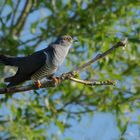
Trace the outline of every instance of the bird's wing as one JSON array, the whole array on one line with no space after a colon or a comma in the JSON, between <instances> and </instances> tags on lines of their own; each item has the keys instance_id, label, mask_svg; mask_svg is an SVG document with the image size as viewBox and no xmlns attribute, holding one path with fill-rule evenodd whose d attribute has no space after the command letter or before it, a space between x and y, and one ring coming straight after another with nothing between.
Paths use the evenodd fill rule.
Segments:
<instances>
[{"instance_id":1,"label":"bird's wing","mask_svg":"<svg viewBox=\"0 0 140 140\"><path fill-rule=\"evenodd\" d=\"M21 65L19 69L21 70L23 74L31 76L31 75L37 71L45 64L46 60L46 56L43 51L38 51L40 52L37 52L27 57L23 58L22 62L21 60Z\"/></svg>"},{"instance_id":2,"label":"bird's wing","mask_svg":"<svg viewBox=\"0 0 140 140\"><path fill-rule=\"evenodd\" d=\"M10 86L14 86L19 84L25 81L30 79L32 75L33 74L37 71L45 64L46 60L46 55L41 51L37 52L35 52L35 53L29 56L21 58L20 61L20 65L18 66L18 70L16 74L12 77L9 77L4 80L11 83L8 84L9 88Z\"/></svg>"}]
</instances>

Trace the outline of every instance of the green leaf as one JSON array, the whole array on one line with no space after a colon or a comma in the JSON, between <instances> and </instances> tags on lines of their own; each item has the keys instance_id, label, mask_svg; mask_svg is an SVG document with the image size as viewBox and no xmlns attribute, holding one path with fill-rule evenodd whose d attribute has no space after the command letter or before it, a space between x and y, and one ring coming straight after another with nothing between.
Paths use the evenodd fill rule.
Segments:
<instances>
[{"instance_id":1,"label":"green leaf","mask_svg":"<svg viewBox=\"0 0 140 140\"><path fill-rule=\"evenodd\" d=\"M64 125L60 120L59 122L57 119L56 124L60 130L62 134L63 132L64 134Z\"/></svg>"},{"instance_id":2,"label":"green leaf","mask_svg":"<svg viewBox=\"0 0 140 140\"><path fill-rule=\"evenodd\" d=\"M33 23L32 22L30 30L32 34L35 34L36 33L36 29L39 23L39 21L37 21Z\"/></svg>"}]
</instances>

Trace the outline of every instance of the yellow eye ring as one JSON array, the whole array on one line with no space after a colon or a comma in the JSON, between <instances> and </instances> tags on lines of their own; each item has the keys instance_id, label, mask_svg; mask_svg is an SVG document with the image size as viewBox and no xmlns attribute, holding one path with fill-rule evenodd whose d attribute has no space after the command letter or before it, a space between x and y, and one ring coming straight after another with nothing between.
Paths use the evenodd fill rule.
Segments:
<instances>
[{"instance_id":1,"label":"yellow eye ring","mask_svg":"<svg viewBox=\"0 0 140 140\"><path fill-rule=\"evenodd\" d=\"M67 40L69 42L73 41L72 40L72 38L68 36L66 36L62 38L64 39L62 40Z\"/></svg>"}]
</instances>

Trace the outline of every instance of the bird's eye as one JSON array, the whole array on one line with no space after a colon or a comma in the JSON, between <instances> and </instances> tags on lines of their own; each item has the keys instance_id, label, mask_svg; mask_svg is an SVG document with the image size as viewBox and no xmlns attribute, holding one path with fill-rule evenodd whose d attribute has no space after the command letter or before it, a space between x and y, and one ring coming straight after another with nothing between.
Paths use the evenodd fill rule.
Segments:
<instances>
[{"instance_id":1,"label":"bird's eye","mask_svg":"<svg viewBox=\"0 0 140 140\"><path fill-rule=\"evenodd\" d=\"M72 39L69 37L64 37L63 40L71 41Z\"/></svg>"},{"instance_id":2,"label":"bird's eye","mask_svg":"<svg viewBox=\"0 0 140 140\"><path fill-rule=\"evenodd\" d=\"M72 39L68 37L67 40L70 41Z\"/></svg>"}]
</instances>

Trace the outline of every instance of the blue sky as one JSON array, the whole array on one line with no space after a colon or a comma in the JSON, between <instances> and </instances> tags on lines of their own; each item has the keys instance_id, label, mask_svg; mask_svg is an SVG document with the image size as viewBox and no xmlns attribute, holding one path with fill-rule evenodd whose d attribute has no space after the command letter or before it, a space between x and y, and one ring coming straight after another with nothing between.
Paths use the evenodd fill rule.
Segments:
<instances>
[{"instance_id":1,"label":"blue sky","mask_svg":"<svg viewBox=\"0 0 140 140\"><path fill-rule=\"evenodd\" d=\"M69 137L73 138L73 140L78 140L76 139L83 140L118 140L119 136L120 136L120 132L117 127L116 120L114 115L110 113L96 112L95 112L93 117L92 117L88 115L83 116L81 122L77 122L73 121L72 126L72 127L65 132L62 137L66 138ZM140 130L138 125L134 124L133 125L129 125L128 129L126 133L125 138L128 140L139 140L140 138L139 130ZM131 117L133 121L135 121L137 120L137 116L140 115L140 112L138 111L137 111L132 114L129 114Z\"/></svg>"}]
</instances>

